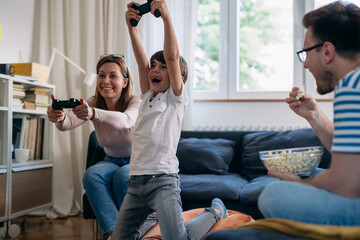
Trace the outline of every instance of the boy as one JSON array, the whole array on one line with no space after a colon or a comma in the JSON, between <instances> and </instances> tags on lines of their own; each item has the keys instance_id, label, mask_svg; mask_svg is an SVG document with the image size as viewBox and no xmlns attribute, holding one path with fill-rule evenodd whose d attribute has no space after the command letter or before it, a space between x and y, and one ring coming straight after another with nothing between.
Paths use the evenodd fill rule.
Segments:
<instances>
[{"instance_id":1,"label":"boy","mask_svg":"<svg viewBox=\"0 0 360 240\"><path fill-rule=\"evenodd\" d=\"M138 64L142 97L142 101L135 127L132 146L132 154L130 164L130 172L129 189L120 210L112 239L139 239L138 229L142 225L149 214L155 211L161 229L162 239L201 239L217 221L227 216L227 211L220 199L214 199L211 208L207 208L185 227L182 215L182 210L180 194L180 183L178 175L178 160L176 156L176 151L181 131L181 123L189 99L183 86L187 76L187 68L185 60L180 56L175 34L165 0L154 0L151 4L151 13L154 14L155 10L159 10L164 23L164 51L159 51L152 56L149 64L136 27L131 26L130 19L140 20L138 11L130 7L134 2L128 4L128 9L126 13L126 19L134 53Z\"/></svg>"}]
</instances>

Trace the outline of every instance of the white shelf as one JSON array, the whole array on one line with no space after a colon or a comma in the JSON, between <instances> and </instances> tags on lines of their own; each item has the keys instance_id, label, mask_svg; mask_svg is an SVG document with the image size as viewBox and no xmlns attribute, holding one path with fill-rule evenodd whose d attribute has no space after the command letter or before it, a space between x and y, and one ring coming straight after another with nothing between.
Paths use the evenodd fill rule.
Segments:
<instances>
[{"instance_id":1,"label":"white shelf","mask_svg":"<svg viewBox=\"0 0 360 240\"><path fill-rule=\"evenodd\" d=\"M15 108L11 110L13 111L11 112L16 113L30 114L39 115L47 115L47 113L43 111L39 111L26 109Z\"/></svg>"},{"instance_id":2,"label":"white shelf","mask_svg":"<svg viewBox=\"0 0 360 240\"><path fill-rule=\"evenodd\" d=\"M12 89L14 83L19 84L23 84L25 89L36 87L47 88L52 93L56 92L54 85L20 79L6 75L0 73L0 160L1 158L0 173L2 176L0 186L5 186L6 190L2 190L6 193L5 199L1 199L0 202L6 204L5 206L0 206L0 222L8 221L16 216L24 215L39 207L52 204L52 191L51 193L53 160L52 151L53 124L51 124L46 116L47 112L12 107L13 90ZM41 159L25 162L27 163L17 163L13 158L13 118L20 118L24 117L24 122L27 117L32 117L44 119L43 134L43 144L40 149L42 150ZM49 200L45 202L37 201L39 200L35 197L50 194ZM49 193L38 185L33 185L34 181L46 185ZM11 198L14 194L18 196L16 200ZM35 204L30 204L27 208L29 201ZM28 196L29 191L34 191ZM19 197L25 202L19 201Z\"/></svg>"}]
</instances>

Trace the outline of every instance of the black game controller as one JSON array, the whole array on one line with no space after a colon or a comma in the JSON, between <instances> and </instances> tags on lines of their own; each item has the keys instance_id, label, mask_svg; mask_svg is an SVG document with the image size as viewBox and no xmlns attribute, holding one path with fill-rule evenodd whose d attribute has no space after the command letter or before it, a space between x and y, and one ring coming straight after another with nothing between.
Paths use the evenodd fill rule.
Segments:
<instances>
[{"instance_id":1,"label":"black game controller","mask_svg":"<svg viewBox=\"0 0 360 240\"><path fill-rule=\"evenodd\" d=\"M80 100L72 98L68 99L70 100L60 100L56 99L52 100L52 108L58 110L62 110L64 108L73 108L79 105L80 105Z\"/></svg>"},{"instance_id":2,"label":"black game controller","mask_svg":"<svg viewBox=\"0 0 360 240\"><path fill-rule=\"evenodd\" d=\"M137 14L141 16L151 11L151 9L150 5L152 1L153 0L147 0L147 2L141 5L134 3L131 7L137 10L139 10L139 14ZM131 18L130 23L133 27L137 26L138 22L137 20ZM159 10L155 10L154 15L157 18L161 16L161 14Z\"/></svg>"}]
</instances>

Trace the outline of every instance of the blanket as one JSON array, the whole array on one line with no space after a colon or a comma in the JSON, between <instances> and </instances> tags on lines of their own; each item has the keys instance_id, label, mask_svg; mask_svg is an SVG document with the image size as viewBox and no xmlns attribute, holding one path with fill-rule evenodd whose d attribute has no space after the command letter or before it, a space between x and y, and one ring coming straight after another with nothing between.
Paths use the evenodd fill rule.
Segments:
<instances>
[{"instance_id":1,"label":"blanket","mask_svg":"<svg viewBox=\"0 0 360 240\"><path fill-rule=\"evenodd\" d=\"M275 218L269 218L267 219L262 219L252 222L240 225L239 228L253 228L272 231L280 232L286 234L305 238L309 238L321 240L360 240L360 226L335 226L325 225L311 224L290 220Z\"/></svg>"}]
</instances>

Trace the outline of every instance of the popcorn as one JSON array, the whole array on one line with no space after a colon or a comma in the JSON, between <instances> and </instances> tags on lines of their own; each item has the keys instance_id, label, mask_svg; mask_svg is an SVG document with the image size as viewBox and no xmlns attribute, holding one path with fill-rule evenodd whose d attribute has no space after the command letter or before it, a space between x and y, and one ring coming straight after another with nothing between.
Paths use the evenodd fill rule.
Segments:
<instances>
[{"instance_id":1,"label":"popcorn","mask_svg":"<svg viewBox=\"0 0 360 240\"><path fill-rule=\"evenodd\" d=\"M296 100L298 100L304 96L304 92L300 89L299 88L298 93L296 97Z\"/></svg>"},{"instance_id":2,"label":"popcorn","mask_svg":"<svg viewBox=\"0 0 360 240\"><path fill-rule=\"evenodd\" d=\"M300 148L277 150L263 151L259 152L260 157L267 169L282 172L290 172L302 176L307 176L311 174L313 170L317 167L321 159L323 152L323 147L309 147L307 148Z\"/></svg>"}]
</instances>

